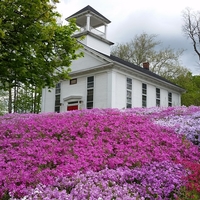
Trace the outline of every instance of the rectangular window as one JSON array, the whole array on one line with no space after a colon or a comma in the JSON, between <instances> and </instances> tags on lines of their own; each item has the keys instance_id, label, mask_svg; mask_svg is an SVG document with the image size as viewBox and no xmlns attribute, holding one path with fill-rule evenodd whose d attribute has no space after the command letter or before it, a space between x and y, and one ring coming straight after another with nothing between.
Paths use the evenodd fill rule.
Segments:
<instances>
[{"instance_id":1,"label":"rectangular window","mask_svg":"<svg viewBox=\"0 0 200 200\"><path fill-rule=\"evenodd\" d=\"M89 102L93 102L93 89L89 89L88 91L87 89L87 101Z\"/></svg>"},{"instance_id":2,"label":"rectangular window","mask_svg":"<svg viewBox=\"0 0 200 200\"><path fill-rule=\"evenodd\" d=\"M70 101L72 102L68 102L68 105L74 104L78 104L78 101Z\"/></svg>"},{"instance_id":3,"label":"rectangular window","mask_svg":"<svg viewBox=\"0 0 200 200\"><path fill-rule=\"evenodd\" d=\"M55 85L57 86L56 87L55 94L60 94L60 88L61 90L60 83L59 83Z\"/></svg>"},{"instance_id":4,"label":"rectangular window","mask_svg":"<svg viewBox=\"0 0 200 200\"><path fill-rule=\"evenodd\" d=\"M60 113L60 106L58 107L59 106L55 106L55 112Z\"/></svg>"},{"instance_id":5,"label":"rectangular window","mask_svg":"<svg viewBox=\"0 0 200 200\"><path fill-rule=\"evenodd\" d=\"M159 107L160 107L160 99L156 99L156 106Z\"/></svg>"},{"instance_id":6,"label":"rectangular window","mask_svg":"<svg viewBox=\"0 0 200 200\"><path fill-rule=\"evenodd\" d=\"M90 77L88 77L87 80L87 88L93 88L94 86L94 76Z\"/></svg>"},{"instance_id":7,"label":"rectangular window","mask_svg":"<svg viewBox=\"0 0 200 200\"><path fill-rule=\"evenodd\" d=\"M147 107L147 84L142 83L142 107Z\"/></svg>"},{"instance_id":8,"label":"rectangular window","mask_svg":"<svg viewBox=\"0 0 200 200\"><path fill-rule=\"evenodd\" d=\"M128 78L127 79L127 88L126 103L126 108L132 108L132 79Z\"/></svg>"},{"instance_id":9,"label":"rectangular window","mask_svg":"<svg viewBox=\"0 0 200 200\"><path fill-rule=\"evenodd\" d=\"M55 106L59 105L60 107L60 95L56 95L55 98Z\"/></svg>"},{"instance_id":10,"label":"rectangular window","mask_svg":"<svg viewBox=\"0 0 200 200\"><path fill-rule=\"evenodd\" d=\"M87 109L92 109L93 107L93 102L87 102Z\"/></svg>"},{"instance_id":11,"label":"rectangular window","mask_svg":"<svg viewBox=\"0 0 200 200\"><path fill-rule=\"evenodd\" d=\"M73 79L70 80L70 85L77 84L77 78L75 78Z\"/></svg>"},{"instance_id":12,"label":"rectangular window","mask_svg":"<svg viewBox=\"0 0 200 200\"><path fill-rule=\"evenodd\" d=\"M60 99L61 87L61 83L57 83L59 84L56 84L55 93L55 106L54 111L59 113L60 111Z\"/></svg>"},{"instance_id":13,"label":"rectangular window","mask_svg":"<svg viewBox=\"0 0 200 200\"><path fill-rule=\"evenodd\" d=\"M158 88L156 88L156 106L160 107L160 89Z\"/></svg>"},{"instance_id":14,"label":"rectangular window","mask_svg":"<svg viewBox=\"0 0 200 200\"><path fill-rule=\"evenodd\" d=\"M92 77L87 77L87 109L92 109L93 107L94 90L94 76L90 76Z\"/></svg>"},{"instance_id":15,"label":"rectangular window","mask_svg":"<svg viewBox=\"0 0 200 200\"><path fill-rule=\"evenodd\" d=\"M144 95L142 95L142 107L147 107L147 97Z\"/></svg>"},{"instance_id":16,"label":"rectangular window","mask_svg":"<svg viewBox=\"0 0 200 200\"><path fill-rule=\"evenodd\" d=\"M168 106L171 107L172 105L172 93L170 92L168 92Z\"/></svg>"},{"instance_id":17,"label":"rectangular window","mask_svg":"<svg viewBox=\"0 0 200 200\"><path fill-rule=\"evenodd\" d=\"M147 84L142 83L142 94L145 95L147 94Z\"/></svg>"},{"instance_id":18,"label":"rectangular window","mask_svg":"<svg viewBox=\"0 0 200 200\"><path fill-rule=\"evenodd\" d=\"M132 90L132 79L128 78L127 79L127 89Z\"/></svg>"}]
</instances>

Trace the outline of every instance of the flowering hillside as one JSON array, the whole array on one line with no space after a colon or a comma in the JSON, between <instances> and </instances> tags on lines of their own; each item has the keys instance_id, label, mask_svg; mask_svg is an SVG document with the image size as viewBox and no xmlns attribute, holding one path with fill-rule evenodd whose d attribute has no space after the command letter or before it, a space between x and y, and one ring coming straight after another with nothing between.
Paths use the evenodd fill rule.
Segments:
<instances>
[{"instance_id":1,"label":"flowering hillside","mask_svg":"<svg viewBox=\"0 0 200 200\"><path fill-rule=\"evenodd\" d=\"M127 110L107 109L101 110L97 109L78 111L73 111L65 113L35 114L11 114L0 117L0 199L9 199L13 200L22 199L38 199L101 200L110 200L121 199L125 200L164 199L200 199L200 193L200 107L189 107L153 108L136 108Z\"/></svg>"}]
</instances>

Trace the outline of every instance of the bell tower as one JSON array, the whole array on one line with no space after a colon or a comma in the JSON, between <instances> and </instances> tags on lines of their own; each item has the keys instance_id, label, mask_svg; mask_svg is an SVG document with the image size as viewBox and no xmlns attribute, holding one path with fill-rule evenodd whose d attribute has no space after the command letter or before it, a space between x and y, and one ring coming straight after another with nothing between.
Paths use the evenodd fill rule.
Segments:
<instances>
[{"instance_id":1,"label":"bell tower","mask_svg":"<svg viewBox=\"0 0 200 200\"><path fill-rule=\"evenodd\" d=\"M89 47L104 54L109 55L110 55L110 46L114 44L114 43L108 40L107 39L107 26L111 21L106 18L90 6L89 5L72 15L65 19L67 20L67 21L73 18L77 19L76 20L76 23L79 28L79 31L75 32L74 37L76 37L80 42ZM85 36L84 37L83 41L79 39L83 36Z\"/></svg>"}]
</instances>

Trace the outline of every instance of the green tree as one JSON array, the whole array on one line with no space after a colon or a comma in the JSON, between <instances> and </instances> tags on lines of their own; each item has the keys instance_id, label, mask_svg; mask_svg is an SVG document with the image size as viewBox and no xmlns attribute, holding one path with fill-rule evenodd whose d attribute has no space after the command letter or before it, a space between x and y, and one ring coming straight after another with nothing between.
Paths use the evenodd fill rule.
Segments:
<instances>
[{"instance_id":1,"label":"green tree","mask_svg":"<svg viewBox=\"0 0 200 200\"><path fill-rule=\"evenodd\" d=\"M124 44L118 44L112 48L112 55L114 55L124 60L135 64L140 66L143 62L149 61L152 56L156 54L155 47L157 47L160 43L160 42L155 40L157 36L153 34L151 35L145 34L147 33L143 33L140 35L136 35L131 41Z\"/></svg>"},{"instance_id":2,"label":"green tree","mask_svg":"<svg viewBox=\"0 0 200 200\"><path fill-rule=\"evenodd\" d=\"M177 77L169 80L182 87L186 89L186 92L182 94L181 99L182 105L188 106L193 105L200 106L200 77L198 76L193 76L191 72L189 72L185 71Z\"/></svg>"},{"instance_id":3,"label":"green tree","mask_svg":"<svg viewBox=\"0 0 200 200\"><path fill-rule=\"evenodd\" d=\"M83 54L76 52L81 46L75 38L71 37L73 33L78 29L74 20L70 21L68 25L61 26L56 23L56 18L61 15L55 11L56 5L60 0L54 0L54 4L48 0L1 0L0 5L0 82L1 84L0 89L2 89L9 92L9 113L13 110L12 105L13 93L12 89L20 86L21 84L27 86L31 85L34 87L46 87L44 86L52 87L62 79L67 79L70 71L69 67L72 61Z\"/></svg>"},{"instance_id":4,"label":"green tree","mask_svg":"<svg viewBox=\"0 0 200 200\"><path fill-rule=\"evenodd\" d=\"M17 87L13 89L13 102L12 100L13 106L13 111L19 113L39 113L41 109L41 99L42 89L41 87L29 86L20 86L22 87Z\"/></svg>"},{"instance_id":5,"label":"green tree","mask_svg":"<svg viewBox=\"0 0 200 200\"><path fill-rule=\"evenodd\" d=\"M196 95L195 100L195 104L194 105L200 106L200 76L199 75L195 75L194 77L193 75L193 82L194 82L196 86L195 91L194 91Z\"/></svg>"},{"instance_id":6,"label":"green tree","mask_svg":"<svg viewBox=\"0 0 200 200\"><path fill-rule=\"evenodd\" d=\"M183 52L181 49L176 51L175 50L168 47L169 48L162 48L161 43L161 42L157 40L157 35L153 34L149 35L147 33L143 33L140 35L136 35L133 40L127 43L123 44L119 44L113 47L112 51L112 55L114 55L122 59L140 66L145 62L149 62L151 71L161 76L167 78L171 77L170 78L178 76L184 71L186 70L181 66L179 61L181 56Z\"/></svg>"}]
</instances>

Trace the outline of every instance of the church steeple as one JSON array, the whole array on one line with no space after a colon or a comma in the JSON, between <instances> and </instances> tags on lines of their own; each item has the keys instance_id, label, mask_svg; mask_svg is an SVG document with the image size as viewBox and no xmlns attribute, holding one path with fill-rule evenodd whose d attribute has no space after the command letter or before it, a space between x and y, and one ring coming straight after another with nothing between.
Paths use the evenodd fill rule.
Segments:
<instances>
[{"instance_id":1,"label":"church steeple","mask_svg":"<svg viewBox=\"0 0 200 200\"><path fill-rule=\"evenodd\" d=\"M75 33L74 37L79 38L82 36L85 36L85 39L81 42L86 45L92 48L105 54L110 55L110 45L111 45L115 44L107 40L107 26L111 21L109 20L97 11L90 6L89 5L72 15L65 19L68 21L72 18L76 18L76 22L77 26L81 29L79 31Z\"/></svg>"}]
</instances>

